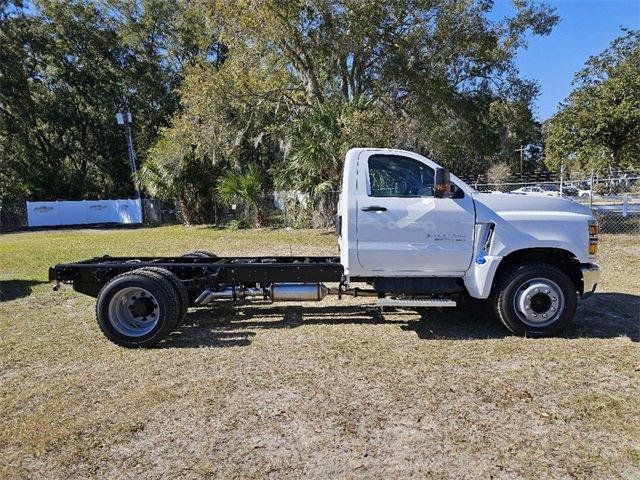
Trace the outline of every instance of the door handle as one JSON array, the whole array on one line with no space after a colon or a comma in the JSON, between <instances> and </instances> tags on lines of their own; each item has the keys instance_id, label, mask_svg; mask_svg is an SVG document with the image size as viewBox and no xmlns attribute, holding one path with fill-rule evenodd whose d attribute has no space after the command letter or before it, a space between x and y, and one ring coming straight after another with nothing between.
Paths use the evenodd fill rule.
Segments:
<instances>
[{"instance_id":1,"label":"door handle","mask_svg":"<svg viewBox=\"0 0 640 480\"><path fill-rule=\"evenodd\" d=\"M373 211L379 211L384 212L382 211L387 211L387 209L386 207L378 206L365 206L367 207L362 207L361 210L366 212Z\"/></svg>"}]
</instances>

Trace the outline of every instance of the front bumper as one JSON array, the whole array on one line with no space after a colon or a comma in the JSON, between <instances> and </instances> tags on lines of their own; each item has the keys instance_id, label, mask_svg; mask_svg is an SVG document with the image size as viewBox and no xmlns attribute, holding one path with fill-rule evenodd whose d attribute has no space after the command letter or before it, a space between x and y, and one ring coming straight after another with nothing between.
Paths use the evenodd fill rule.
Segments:
<instances>
[{"instance_id":1,"label":"front bumper","mask_svg":"<svg viewBox=\"0 0 640 480\"><path fill-rule=\"evenodd\" d=\"M583 284L583 297L593 294L595 290L600 277L599 266L596 264L588 263L590 264L581 264L581 268Z\"/></svg>"}]
</instances>

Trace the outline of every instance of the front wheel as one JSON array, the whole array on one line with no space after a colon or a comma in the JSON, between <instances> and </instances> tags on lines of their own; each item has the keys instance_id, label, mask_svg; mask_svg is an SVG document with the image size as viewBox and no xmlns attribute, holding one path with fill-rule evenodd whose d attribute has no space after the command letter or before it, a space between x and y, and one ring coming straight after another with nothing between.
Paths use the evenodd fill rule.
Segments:
<instances>
[{"instance_id":1,"label":"front wheel","mask_svg":"<svg viewBox=\"0 0 640 480\"><path fill-rule=\"evenodd\" d=\"M498 279L492 299L494 309L498 318L506 328L517 335L538 336L550 336L565 328L572 319L575 313L577 302L577 294L575 285L569 277L560 269L552 265L541 262L527 262L513 267L507 271Z\"/></svg>"}]
</instances>

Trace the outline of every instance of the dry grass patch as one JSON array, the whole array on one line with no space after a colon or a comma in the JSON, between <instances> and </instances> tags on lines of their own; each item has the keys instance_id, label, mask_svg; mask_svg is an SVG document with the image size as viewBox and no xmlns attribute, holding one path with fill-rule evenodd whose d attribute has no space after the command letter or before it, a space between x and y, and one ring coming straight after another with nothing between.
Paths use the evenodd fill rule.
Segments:
<instances>
[{"instance_id":1,"label":"dry grass patch","mask_svg":"<svg viewBox=\"0 0 640 480\"><path fill-rule=\"evenodd\" d=\"M532 340L508 336L481 306L422 318L413 312L382 313L358 300L312 304L249 304L191 311L185 325L157 349L134 351L117 348L103 338L94 322L93 300L66 289L54 294L45 282L48 265L96 255L176 254L195 249L208 249L224 254L335 254L335 239L329 232L266 230L238 232L203 228L167 227L135 230L94 230L24 233L0 236L0 426L0 477L88 477L347 477L380 478L414 476L440 478L636 478L640 477L639 352L640 251L636 236L603 236L601 259L605 273L599 293L581 304L575 322L562 338Z\"/></svg>"}]
</instances>

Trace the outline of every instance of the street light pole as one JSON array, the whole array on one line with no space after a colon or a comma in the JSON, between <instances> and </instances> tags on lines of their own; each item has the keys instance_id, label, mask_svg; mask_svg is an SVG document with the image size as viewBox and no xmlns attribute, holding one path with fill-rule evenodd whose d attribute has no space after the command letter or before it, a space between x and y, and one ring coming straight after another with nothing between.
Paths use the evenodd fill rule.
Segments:
<instances>
[{"instance_id":1,"label":"street light pole","mask_svg":"<svg viewBox=\"0 0 640 480\"><path fill-rule=\"evenodd\" d=\"M137 169L137 160L133 140L133 134L131 126L133 122L132 119L132 115L127 104L125 104L125 108L117 113L116 118L118 125L123 125L125 129L125 133L127 142L127 149L134 186L138 200L141 196L136 177Z\"/></svg>"}]
</instances>

